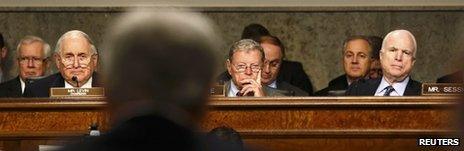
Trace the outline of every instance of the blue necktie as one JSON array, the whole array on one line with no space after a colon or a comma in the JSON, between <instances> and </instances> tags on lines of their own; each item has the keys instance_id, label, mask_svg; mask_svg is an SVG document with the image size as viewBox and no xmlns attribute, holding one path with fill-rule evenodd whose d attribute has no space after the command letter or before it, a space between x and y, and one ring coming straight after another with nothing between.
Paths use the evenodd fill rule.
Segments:
<instances>
[{"instance_id":1,"label":"blue necktie","mask_svg":"<svg viewBox=\"0 0 464 151\"><path fill-rule=\"evenodd\" d=\"M394 88L391 86L389 86L385 88L386 91L383 96L390 96L390 93L394 91Z\"/></svg>"}]
</instances>

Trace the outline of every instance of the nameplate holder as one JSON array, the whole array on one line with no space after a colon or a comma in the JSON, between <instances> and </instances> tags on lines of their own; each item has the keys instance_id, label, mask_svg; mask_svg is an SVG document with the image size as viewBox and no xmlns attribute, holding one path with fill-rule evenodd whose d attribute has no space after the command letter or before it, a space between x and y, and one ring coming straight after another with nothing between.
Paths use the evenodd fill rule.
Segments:
<instances>
[{"instance_id":1,"label":"nameplate holder","mask_svg":"<svg viewBox=\"0 0 464 151\"><path fill-rule=\"evenodd\" d=\"M453 95L453 96L462 95L464 94L464 84L456 83L423 83L422 86L422 95L430 95L428 96L436 95L440 95L444 96Z\"/></svg>"},{"instance_id":2,"label":"nameplate holder","mask_svg":"<svg viewBox=\"0 0 464 151\"><path fill-rule=\"evenodd\" d=\"M216 85L215 85L210 88L210 95L213 97L224 97L225 95L225 90L224 85L218 85L220 84Z\"/></svg>"},{"instance_id":3,"label":"nameplate holder","mask_svg":"<svg viewBox=\"0 0 464 151\"><path fill-rule=\"evenodd\" d=\"M50 88L50 97L104 97L104 88L100 87L95 87L91 88Z\"/></svg>"}]
</instances>

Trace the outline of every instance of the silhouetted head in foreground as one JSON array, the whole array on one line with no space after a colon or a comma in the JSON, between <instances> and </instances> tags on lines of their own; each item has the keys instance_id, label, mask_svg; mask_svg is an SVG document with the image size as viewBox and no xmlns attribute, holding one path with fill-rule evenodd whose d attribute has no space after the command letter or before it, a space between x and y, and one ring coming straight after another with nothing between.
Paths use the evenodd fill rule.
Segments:
<instances>
[{"instance_id":1,"label":"silhouetted head in foreground","mask_svg":"<svg viewBox=\"0 0 464 151\"><path fill-rule=\"evenodd\" d=\"M106 52L103 57L105 68L106 85L108 98L118 114L124 117L133 114L144 114L142 112L155 112L177 122L193 122L200 118L208 98L210 85L212 81L213 73L216 69L216 52L218 48L218 36L214 33L215 29L208 20L199 14L185 11L173 10L139 10L124 15L119 19L107 37Z\"/></svg>"}]
</instances>

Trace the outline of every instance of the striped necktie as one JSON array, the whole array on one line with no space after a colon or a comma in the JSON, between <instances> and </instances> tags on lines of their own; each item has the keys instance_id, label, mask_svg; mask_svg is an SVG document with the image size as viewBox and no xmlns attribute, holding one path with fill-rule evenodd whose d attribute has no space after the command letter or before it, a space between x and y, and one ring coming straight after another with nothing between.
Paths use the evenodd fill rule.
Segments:
<instances>
[{"instance_id":1,"label":"striped necktie","mask_svg":"<svg viewBox=\"0 0 464 151\"><path fill-rule=\"evenodd\" d=\"M390 96L390 93L394 91L394 88L391 86L389 86L385 88L386 91L383 96Z\"/></svg>"}]
</instances>

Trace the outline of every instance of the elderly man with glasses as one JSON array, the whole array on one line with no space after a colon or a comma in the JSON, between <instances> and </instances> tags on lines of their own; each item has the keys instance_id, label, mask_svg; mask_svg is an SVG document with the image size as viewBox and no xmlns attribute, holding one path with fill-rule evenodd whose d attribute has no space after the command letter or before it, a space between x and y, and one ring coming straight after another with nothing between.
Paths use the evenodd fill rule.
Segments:
<instances>
[{"instance_id":1,"label":"elderly man with glasses","mask_svg":"<svg viewBox=\"0 0 464 151\"><path fill-rule=\"evenodd\" d=\"M264 51L260 44L250 39L243 39L233 44L229 51L229 57L226 62L227 69L232 78L231 80L225 83L226 97L248 96L260 97L269 96L285 96L284 92L261 84L261 74L265 58Z\"/></svg>"},{"instance_id":2,"label":"elderly man with glasses","mask_svg":"<svg viewBox=\"0 0 464 151\"><path fill-rule=\"evenodd\" d=\"M17 47L16 52L16 64L19 70L19 73L17 77L4 83L0 84L0 97L21 97L25 89L27 81L30 79L37 78L44 76L47 72L49 65L50 48L49 44L40 38L35 36L26 36L21 39Z\"/></svg>"},{"instance_id":3,"label":"elderly man with glasses","mask_svg":"<svg viewBox=\"0 0 464 151\"><path fill-rule=\"evenodd\" d=\"M58 73L37 81L26 87L24 96L29 97L49 97L49 89L53 87L76 88L89 88L101 86L101 84L96 75L95 70L98 64L98 54L96 48L88 35L81 31L73 30L62 35L57 42L55 49L54 60L55 58L56 65L60 73Z\"/></svg>"}]
</instances>

